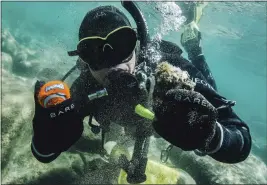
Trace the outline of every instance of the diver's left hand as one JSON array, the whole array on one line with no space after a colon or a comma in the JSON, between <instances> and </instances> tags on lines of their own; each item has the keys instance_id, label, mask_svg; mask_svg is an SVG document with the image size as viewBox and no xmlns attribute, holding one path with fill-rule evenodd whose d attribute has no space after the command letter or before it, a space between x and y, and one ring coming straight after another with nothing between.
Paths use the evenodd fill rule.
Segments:
<instances>
[{"instance_id":1,"label":"diver's left hand","mask_svg":"<svg viewBox=\"0 0 267 185\"><path fill-rule=\"evenodd\" d=\"M198 149L202 149L207 147L215 134L217 114L216 108L209 102L208 102L204 96L197 92L181 89L173 89L168 91L162 101L154 106L155 115L157 119L153 122L153 126L155 130L159 135L172 144L186 151Z\"/></svg>"},{"instance_id":2,"label":"diver's left hand","mask_svg":"<svg viewBox=\"0 0 267 185\"><path fill-rule=\"evenodd\" d=\"M181 35L181 41L180 39L181 44L184 48L188 54L188 58L191 60L198 56L198 55L202 54L201 42L202 36L201 38L201 33L197 25L193 20L192 22L184 26L184 30L182 34Z\"/></svg>"}]
</instances>

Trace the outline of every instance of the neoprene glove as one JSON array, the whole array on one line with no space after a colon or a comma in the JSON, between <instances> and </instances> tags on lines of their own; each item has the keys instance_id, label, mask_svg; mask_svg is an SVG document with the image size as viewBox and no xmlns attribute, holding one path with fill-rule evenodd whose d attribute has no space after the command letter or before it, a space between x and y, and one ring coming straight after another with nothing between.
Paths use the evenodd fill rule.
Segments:
<instances>
[{"instance_id":1,"label":"neoprene glove","mask_svg":"<svg viewBox=\"0 0 267 185\"><path fill-rule=\"evenodd\" d=\"M123 103L122 107L126 106L125 105L125 104L133 106L132 107L133 112L135 110L134 109L137 104L141 104L145 102L147 97L147 90L143 88L141 88L138 79L133 75L120 69L113 69L108 73L107 78L106 78L108 82L106 86L111 101L112 101L117 104Z\"/></svg>"},{"instance_id":2,"label":"neoprene glove","mask_svg":"<svg viewBox=\"0 0 267 185\"><path fill-rule=\"evenodd\" d=\"M198 56L198 55L202 54L202 49L200 45L201 45L201 32L200 32L198 27L196 23L194 21L184 26L184 31L181 35L181 44L185 49L188 54L188 58L191 60Z\"/></svg>"},{"instance_id":3,"label":"neoprene glove","mask_svg":"<svg viewBox=\"0 0 267 185\"><path fill-rule=\"evenodd\" d=\"M161 102L157 103L154 108L156 119L157 120L153 122L153 126L156 132L160 135L166 140L172 144L186 151L198 149L205 151L209 150L209 145L215 134L216 126L217 112L214 106L209 103L204 96L197 92L183 89L170 89L163 98Z\"/></svg>"},{"instance_id":4,"label":"neoprene glove","mask_svg":"<svg viewBox=\"0 0 267 185\"><path fill-rule=\"evenodd\" d=\"M82 118L79 114L79 112L76 108L76 105L73 100L69 98L60 103L53 106L48 107L44 108L39 102L38 95L42 86L46 84L43 82L37 81L35 85L34 95L35 107L35 112L33 120L33 128L34 134L33 141L34 145L38 152L42 154L53 153L58 153L62 152L66 150L79 139L82 133L83 129L83 125ZM59 83L45 88L45 92L52 90L56 92L56 88L66 88L66 86L64 87ZM51 93L52 97L56 95L61 95L60 93Z\"/></svg>"}]
</instances>

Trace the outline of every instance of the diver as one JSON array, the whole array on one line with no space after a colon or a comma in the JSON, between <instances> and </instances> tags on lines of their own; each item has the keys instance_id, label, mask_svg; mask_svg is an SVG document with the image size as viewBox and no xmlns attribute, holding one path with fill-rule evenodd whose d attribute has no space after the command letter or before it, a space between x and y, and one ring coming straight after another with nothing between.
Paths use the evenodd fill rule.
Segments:
<instances>
[{"instance_id":1,"label":"diver","mask_svg":"<svg viewBox=\"0 0 267 185\"><path fill-rule=\"evenodd\" d=\"M150 40L143 37L147 30L141 30L142 26L135 30L126 16L117 8L113 6L100 6L88 12L82 21L79 30L79 42L75 51L69 52L70 56L78 56L77 65L81 75L75 80L70 89L63 81L54 81L50 82L36 81L34 93L35 105L35 112L33 120L33 135L31 145L32 153L37 160L44 163L48 163L54 160L63 152L67 151L81 137L84 128L83 121L86 116L93 117L107 133L111 122L127 127L134 127L138 125L143 125L134 133L136 138L156 134L185 151L194 151L199 155L208 155L221 162L228 163L236 163L246 160L251 150L251 138L248 126L232 109L236 102L229 100L218 94L216 84L202 51L201 42L201 34L196 23L193 21L187 24L184 31L181 35L181 43L188 55L188 60L182 57L182 49L177 45L168 41L161 40L159 50L161 57L157 64L167 61L171 65L179 68L190 76L195 86L193 91L185 88L181 89L171 85L161 87L160 82L154 79L158 68L148 61L153 57L146 57L143 51L148 49ZM155 113L155 117L152 121L135 114L134 109L137 104L148 107ZM100 91L104 92L104 95L95 94L103 97L91 100L89 95Z\"/></svg>"}]
</instances>

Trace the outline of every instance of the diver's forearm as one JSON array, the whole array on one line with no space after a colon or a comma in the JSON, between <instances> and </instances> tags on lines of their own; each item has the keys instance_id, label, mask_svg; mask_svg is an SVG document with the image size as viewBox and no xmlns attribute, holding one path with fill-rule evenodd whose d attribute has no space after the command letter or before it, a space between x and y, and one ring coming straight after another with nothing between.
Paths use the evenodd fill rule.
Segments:
<instances>
[{"instance_id":1,"label":"diver's forearm","mask_svg":"<svg viewBox=\"0 0 267 185\"><path fill-rule=\"evenodd\" d=\"M250 152L251 148L251 137L247 128L240 126L233 126L229 127L221 125L221 136L220 138L222 142L218 142L217 149L219 151L217 151L212 154L210 154L211 157L221 162L230 163L237 163L245 160L248 156Z\"/></svg>"},{"instance_id":2,"label":"diver's forearm","mask_svg":"<svg viewBox=\"0 0 267 185\"><path fill-rule=\"evenodd\" d=\"M196 68L201 72L206 79L207 83L208 82L216 91L217 89L216 83L209 67L206 61L206 60L205 56L201 53L193 57L191 57L191 61Z\"/></svg>"}]
</instances>

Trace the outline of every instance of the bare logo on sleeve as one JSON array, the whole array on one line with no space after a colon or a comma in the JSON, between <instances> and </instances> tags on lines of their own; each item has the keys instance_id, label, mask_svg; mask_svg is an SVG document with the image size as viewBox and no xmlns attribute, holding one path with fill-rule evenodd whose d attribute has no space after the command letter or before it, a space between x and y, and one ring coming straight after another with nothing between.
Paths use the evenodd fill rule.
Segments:
<instances>
[{"instance_id":1,"label":"bare logo on sleeve","mask_svg":"<svg viewBox=\"0 0 267 185\"><path fill-rule=\"evenodd\" d=\"M69 105L71 106L66 106L65 108L58 111L59 112L54 112L50 113L50 117L53 118L57 117L58 116L62 115L73 109L74 109L75 105L74 107L74 104Z\"/></svg>"},{"instance_id":2,"label":"bare logo on sleeve","mask_svg":"<svg viewBox=\"0 0 267 185\"><path fill-rule=\"evenodd\" d=\"M191 98L187 96L183 96L180 94L176 94L175 97L176 100L180 102L186 102L191 103L198 104L205 107L208 107L209 103L207 100L201 98L193 97Z\"/></svg>"},{"instance_id":3,"label":"bare logo on sleeve","mask_svg":"<svg viewBox=\"0 0 267 185\"><path fill-rule=\"evenodd\" d=\"M210 84L205 81L198 78L194 78L194 82L197 84L201 84L205 86L206 87L210 88L210 89L214 90L214 89Z\"/></svg>"}]
</instances>

